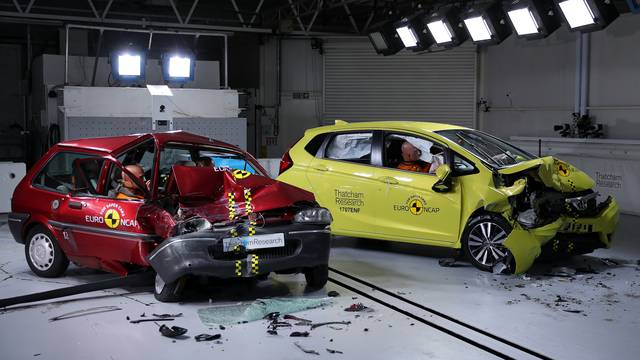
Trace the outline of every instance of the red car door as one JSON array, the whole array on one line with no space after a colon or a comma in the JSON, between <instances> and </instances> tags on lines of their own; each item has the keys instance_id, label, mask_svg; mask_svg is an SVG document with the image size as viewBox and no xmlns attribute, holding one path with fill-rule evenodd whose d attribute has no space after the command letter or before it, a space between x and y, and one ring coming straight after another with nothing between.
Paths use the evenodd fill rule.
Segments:
<instances>
[{"instance_id":1,"label":"red car door","mask_svg":"<svg viewBox=\"0 0 640 360\"><path fill-rule=\"evenodd\" d=\"M78 257L73 260L87 266L120 273L127 273L121 263L131 263L141 265L147 265L145 257L152 249L157 238L143 229L136 219L139 208L144 204L145 199L116 199L114 193L109 194L114 172L125 171L119 163L107 158L91 158L74 161L74 171L77 187L60 201L58 209L52 217L53 223L62 229L62 236ZM100 168L100 175L93 179L91 174L87 174L87 169Z\"/></svg>"}]
</instances>

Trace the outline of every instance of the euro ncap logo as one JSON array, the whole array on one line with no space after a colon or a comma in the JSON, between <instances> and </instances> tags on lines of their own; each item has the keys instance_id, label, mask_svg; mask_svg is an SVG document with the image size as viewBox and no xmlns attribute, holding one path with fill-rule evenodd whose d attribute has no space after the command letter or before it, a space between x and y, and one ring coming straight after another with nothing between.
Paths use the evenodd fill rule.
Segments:
<instances>
[{"instance_id":1,"label":"euro ncap logo","mask_svg":"<svg viewBox=\"0 0 640 360\"><path fill-rule=\"evenodd\" d=\"M251 174L250 172L243 170L234 170L232 173L235 179L244 179L250 176Z\"/></svg>"},{"instance_id":2,"label":"euro ncap logo","mask_svg":"<svg viewBox=\"0 0 640 360\"><path fill-rule=\"evenodd\" d=\"M417 199L414 199L410 202L409 207L409 211L414 215L421 215L424 210L424 205L421 200Z\"/></svg>"},{"instance_id":3,"label":"euro ncap logo","mask_svg":"<svg viewBox=\"0 0 640 360\"><path fill-rule=\"evenodd\" d=\"M105 223L108 227L112 229L117 228L120 224L121 217L119 213L116 209L110 209L105 212L104 219Z\"/></svg>"}]
</instances>

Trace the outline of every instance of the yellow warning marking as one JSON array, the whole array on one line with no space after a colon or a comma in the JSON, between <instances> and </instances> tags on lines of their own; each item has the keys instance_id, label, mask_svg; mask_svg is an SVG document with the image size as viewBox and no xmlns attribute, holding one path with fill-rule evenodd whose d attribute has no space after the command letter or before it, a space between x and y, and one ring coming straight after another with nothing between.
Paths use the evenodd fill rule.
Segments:
<instances>
[{"instance_id":1,"label":"yellow warning marking","mask_svg":"<svg viewBox=\"0 0 640 360\"><path fill-rule=\"evenodd\" d=\"M258 256L254 254L255 255L251 255L251 273L255 275L256 274L258 274L259 270L259 260Z\"/></svg>"},{"instance_id":2,"label":"yellow warning marking","mask_svg":"<svg viewBox=\"0 0 640 360\"><path fill-rule=\"evenodd\" d=\"M251 203L252 198L251 197L251 193L250 189L244 189L245 205L245 213L248 215L252 213L253 209Z\"/></svg>"},{"instance_id":3,"label":"yellow warning marking","mask_svg":"<svg viewBox=\"0 0 640 360\"><path fill-rule=\"evenodd\" d=\"M424 209L424 205L421 200L417 199L413 199L409 205L411 207L409 208L410 212L414 215L419 215L423 213Z\"/></svg>"},{"instance_id":4,"label":"yellow warning marking","mask_svg":"<svg viewBox=\"0 0 640 360\"><path fill-rule=\"evenodd\" d=\"M564 177L568 177L570 175L570 171L567 165L562 163L559 163L558 166L558 171L560 175Z\"/></svg>"},{"instance_id":5,"label":"yellow warning marking","mask_svg":"<svg viewBox=\"0 0 640 360\"><path fill-rule=\"evenodd\" d=\"M104 217L104 221L107 226L112 229L116 228L119 226L121 217L120 216L119 212L115 209L111 209L107 210Z\"/></svg>"},{"instance_id":6,"label":"yellow warning marking","mask_svg":"<svg viewBox=\"0 0 640 360\"><path fill-rule=\"evenodd\" d=\"M232 173L235 179L244 179L250 176L251 174L250 172L243 170L234 170Z\"/></svg>"},{"instance_id":7,"label":"yellow warning marking","mask_svg":"<svg viewBox=\"0 0 640 360\"><path fill-rule=\"evenodd\" d=\"M234 219L236 215L235 208L235 204L234 193L232 192L230 192L226 195L228 195L228 203L229 215L229 219L232 220Z\"/></svg>"},{"instance_id":8,"label":"yellow warning marking","mask_svg":"<svg viewBox=\"0 0 640 360\"><path fill-rule=\"evenodd\" d=\"M236 276L242 276L242 262L241 260L237 260L235 263L235 272Z\"/></svg>"}]
</instances>

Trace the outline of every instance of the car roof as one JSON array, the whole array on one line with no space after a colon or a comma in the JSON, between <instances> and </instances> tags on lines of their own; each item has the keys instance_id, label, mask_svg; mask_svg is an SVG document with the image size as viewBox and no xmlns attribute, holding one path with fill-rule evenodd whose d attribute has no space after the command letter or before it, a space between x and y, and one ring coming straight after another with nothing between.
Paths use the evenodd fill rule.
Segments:
<instances>
[{"instance_id":1,"label":"car roof","mask_svg":"<svg viewBox=\"0 0 640 360\"><path fill-rule=\"evenodd\" d=\"M318 133L350 130L369 129L386 129L412 131L429 132L434 132L444 130L469 129L460 126L442 123L414 121L383 121L361 122L351 122L351 123L340 120L336 120L336 124L311 129L308 131L313 131Z\"/></svg>"},{"instance_id":2,"label":"car roof","mask_svg":"<svg viewBox=\"0 0 640 360\"><path fill-rule=\"evenodd\" d=\"M71 147L87 149L115 154L116 153L146 139L154 138L160 146L169 143L182 143L200 145L218 146L235 149L239 151L243 151L236 146L202 136L179 130L175 131L155 133L146 133L121 136L88 138L71 140L56 144L61 147Z\"/></svg>"}]
</instances>

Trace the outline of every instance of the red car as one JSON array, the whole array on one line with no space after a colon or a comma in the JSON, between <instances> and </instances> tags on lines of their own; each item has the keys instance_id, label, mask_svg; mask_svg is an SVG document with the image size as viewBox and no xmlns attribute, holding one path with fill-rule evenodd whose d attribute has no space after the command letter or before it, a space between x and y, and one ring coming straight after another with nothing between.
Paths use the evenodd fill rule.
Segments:
<instances>
[{"instance_id":1,"label":"red car","mask_svg":"<svg viewBox=\"0 0 640 360\"><path fill-rule=\"evenodd\" d=\"M70 262L123 275L151 266L156 273L155 296L160 301L177 301L187 276L196 275L224 278L245 277L263 277L271 273L304 273L309 287L320 288L327 282L330 242L329 227L331 216L328 210L318 207L312 193L268 178L264 169L251 155L234 146L189 133L173 132L74 140L56 144L33 167L17 187L12 197L12 212L9 216L10 230L16 241L24 244L27 263L35 274L46 278L63 275Z\"/></svg>"}]
</instances>

